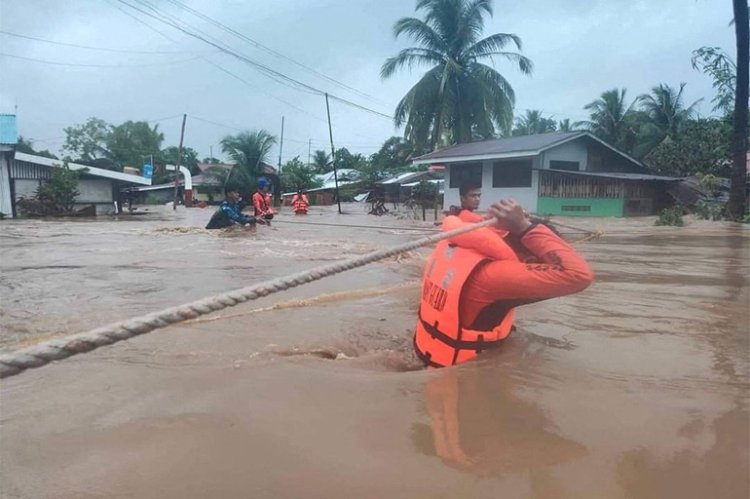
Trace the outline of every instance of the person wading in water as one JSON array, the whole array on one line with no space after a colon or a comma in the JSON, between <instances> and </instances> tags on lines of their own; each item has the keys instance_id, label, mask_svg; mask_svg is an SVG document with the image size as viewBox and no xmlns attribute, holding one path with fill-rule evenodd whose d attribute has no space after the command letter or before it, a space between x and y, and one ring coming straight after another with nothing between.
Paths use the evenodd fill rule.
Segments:
<instances>
[{"instance_id":1,"label":"person wading in water","mask_svg":"<svg viewBox=\"0 0 750 499\"><path fill-rule=\"evenodd\" d=\"M425 365L432 368L454 365L473 359L484 350L498 346L513 330L514 307L582 291L594 281L593 273L583 258L569 245L545 225L532 223L520 204L512 200L502 200L489 206L489 215L497 220L496 228L482 228L439 243L428 259L424 270L420 305L414 343L415 352ZM447 216L443 222L443 230L451 231L467 224L463 216Z\"/></svg>"}]
</instances>

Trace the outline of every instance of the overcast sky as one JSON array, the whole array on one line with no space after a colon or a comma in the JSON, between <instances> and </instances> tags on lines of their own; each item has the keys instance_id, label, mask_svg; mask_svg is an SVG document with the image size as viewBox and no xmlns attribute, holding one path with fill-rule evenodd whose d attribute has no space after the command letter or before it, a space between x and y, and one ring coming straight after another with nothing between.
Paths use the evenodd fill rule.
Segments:
<instances>
[{"instance_id":1,"label":"overcast sky","mask_svg":"<svg viewBox=\"0 0 750 499\"><path fill-rule=\"evenodd\" d=\"M211 147L217 157L221 138L240 129L265 128L278 136L285 115L284 161L298 155L306 162L309 138L313 149L329 149L324 98L271 80L256 69L114 0L0 0L0 30L70 44L147 53L90 50L0 35L0 112L18 112L19 134L35 140L35 147L59 152L64 140L63 128L96 116L116 125L126 120L156 120L165 137L164 147L179 143L180 114L188 113L185 143L207 157ZM523 53L535 63L533 76L523 76L507 62L497 60L495 66L511 83L516 93L516 115L527 109L542 109L546 115L578 121L587 117L582 107L610 88L625 87L631 99L662 81L674 86L685 81L687 103L703 97L699 112L710 115L712 91L710 78L690 68L691 51L703 45L716 46L734 54L731 0L494 0L495 17L487 20L485 33L515 33L523 39ZM224 32L164 0L148 0L157 8L212 37L218 38L246 56L309 85L389 115L399 100L426 69L420 68L383 81L378 74L384 59L413 44L409 39L392 37L392 25L401 17L414 15L414 0L180 0L187 5L270 48L352 88L356 93ZM388 136L401 134L390 120L331 101L334 145L370 155ZM64 64L49 64L8 55ZM277 147L270 162L279 160Z\"/></svg>"}]
</instances>

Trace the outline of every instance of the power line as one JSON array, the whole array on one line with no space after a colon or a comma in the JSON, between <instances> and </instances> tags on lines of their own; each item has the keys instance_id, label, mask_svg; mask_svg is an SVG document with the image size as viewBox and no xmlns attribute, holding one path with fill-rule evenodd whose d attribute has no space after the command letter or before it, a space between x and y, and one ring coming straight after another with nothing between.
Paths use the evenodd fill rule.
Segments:
<instances>
[{"instance_id":1,"label":"power line","mask_svg":"<svg viewBox=\"0 0 750 499\"><path fill-rule=\"evenodd\" d=\"M170 65L178 64L196 60L198 57L176 61L142 64L124 64L112 65L92 64L70 63L58 62L10 54L0 52L0 57L6 57L30 61L52 65L75 67L108 68L124 68L147 67Z\"/></svg>"},{"instance_id":2,"label":"power line","mask_svg":"<svg viewBox=\"0 0 750 499\"><path fill-rule=\"evenodd\" d=\"M265 51L270 54L281 58L290 62L314 74L315 75L340 87L351 91L361 96L377 101L374 97L367 94L338 80L320 72L292 58L269 47L202 13L189 7L183 3L177 0L166 0L170 3L206 21L260 49Z\"/></svg>"},{"instance_id":3,"label":"power line","mask_svg":"<svg viewBox=\"0 0 750 499\"><path fill-rule=\"evenodd\" d=\"M153 11L153 14L131 4L124 0L117 0L118 2L157 20L218 49L254 67L273 80L296 89L324 96L327 92L307 84L269 67L233 50L224 44L214 42L180 25L178 20L170 19L170 17L162 13L155 7L144 0L134 0ZM355 103L349 100L329 93L330 98L344 104L386 119L393 120L391 116ZM189 27L186 23L182 23Z\"/></svg>"},{"instance_id":4,"label":"power line","mask_svg":"<svg viewBox=\"0 0 750 499\"><path fill-rule=\"evenodd\" d=\"M20 38L56 45L73 47L82 49L120 53L141 54L174 54L185 53L181 51L154 51L132 50L98 47L62 42L46 39L0 30L0 34Z\"/></svg>"},{"instance_id":5,"label":"power line","mask_svg":"<svg viewBox=\"0 0 750 499\"><path fill-rule=\"evenodd\" d=\"M327 122L322 118L318 117L307 111L250 83L241 77L231 71L201 55L199 57L212 66L253 89L262 93L312 118L322 122ZM174 44L179 45L177 41L165 34L161 31L142 20L133 14L125 10L111 0L105 0L105 1L124 14L153 31ZM143 11L136 8L136 10Z\"/></svg>"}]
</instances>

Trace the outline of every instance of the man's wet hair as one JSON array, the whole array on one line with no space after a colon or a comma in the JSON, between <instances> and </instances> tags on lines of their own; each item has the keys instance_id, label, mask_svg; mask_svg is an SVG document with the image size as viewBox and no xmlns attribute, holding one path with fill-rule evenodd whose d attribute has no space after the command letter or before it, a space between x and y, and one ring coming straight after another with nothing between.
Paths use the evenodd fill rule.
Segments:
<instances>
[{"instance_id":1,"label":"man's wet hair","mask_svg":"<svg viewBox=\"0 0 750 499\"><path fill-rule=\"evenodd\" d=\"M477 189L481 189L481 185L477 182L473 181L462 181L459 186L459 195L462 196L466 195L469 191Z\"/></svg>"}]
</instances>

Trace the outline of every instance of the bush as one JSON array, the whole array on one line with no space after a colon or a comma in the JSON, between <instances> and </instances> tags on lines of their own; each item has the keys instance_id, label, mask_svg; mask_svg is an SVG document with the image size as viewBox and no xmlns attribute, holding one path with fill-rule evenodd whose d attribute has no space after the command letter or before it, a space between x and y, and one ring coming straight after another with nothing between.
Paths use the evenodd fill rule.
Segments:
<instances>
[{"instance_id":1,"label":"bush","mask_svg":"<svg viewBox=\"0 0 750 499\"><path fill-rule=\"evenodd\" d=\"M682 205L678 204L670 208L665 208L660 214L658 219L656 220L655 225L660 226L683 226L684 222L682 217L683 211Z\"/></svg>"},{"instance_id":2,"label":"bush","mask_svg":"<svg viewBox=\"0 0 750 499\"><path fill-rule=\"evenodd\" d=\"M723 203L713 201L699 200L694 207L694 212L698 219L717 221L722 219L724 215L724 209L725 207Z\"/></svg>"},{"instance_id":3,"label":"bush","mask_svg":"<svg viewBox=\"0 0 750 499\"><path fill-rule=\"evenodd\" d=\"M76 198L79 194L77 187L81 171L71 171L66 164L61 168L52 168L50 178L41 185L32 199L19 199L18 206L23 214L29 216L63 216L72 214Z\"/></svg>"}]
</instances>

